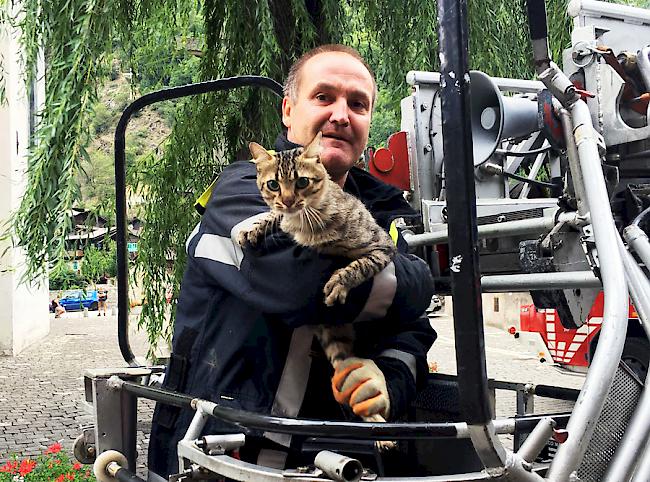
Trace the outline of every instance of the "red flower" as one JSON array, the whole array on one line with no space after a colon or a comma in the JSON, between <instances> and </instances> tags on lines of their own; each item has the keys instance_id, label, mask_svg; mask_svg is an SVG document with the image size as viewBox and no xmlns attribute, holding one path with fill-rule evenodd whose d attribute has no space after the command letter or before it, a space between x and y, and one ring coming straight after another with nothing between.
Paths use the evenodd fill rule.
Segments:
<instances>
[{"instance_id":1,"label":"red flower","mask_svg":"<svg viewBox=\"0 0 650 482\"><path fill-rule=\"evenodd\" d=\"M24 459L26 460L22 460L20 464L19 471L20 476L24 477L32 471L36 465L36 461L35 461L28 459Z\"/></svg>"},{"instance_id":2,"label":"red flower","mask_svg":"<svg viewBox=\"0 0 650 482\"><path fill-rule=\"evenodd\" d=\"M69 472L69 473L66 474L67 479L71 481L74 480L74 474Z\"/></svg>"},{"instance_id":3,"label":"red flower","mask_svg":"<svg viewBox=\"0 0 650 482\"><path fill-rule=\"evenodd\" d=\"M83 467L82 466L79 462L75 462L73 465L73 469L75 470L79 470Z\"/></svg>"},{"instance_id":4,"label":"red flower","mask_svg":"<svg viewBox=\"0 0 650 482\"><path fill-rule=\"evenodd\" d=\"M14 474L16 470L18 467L18 462L16 461L9 461L4 464L4 465L0 466L0 473L9 473Z\"/></svg>"},{"instance_id":5,"label":"red flower","mask_svg":"<svg viewBox=\"0 0 650 482\"><path fill-rule=\"evenodd\" d=\"M59 465L61 464L61 460L59 459L57 459L54 461L55 465Z\"/></svg>"},{"instance_id":6,"label":"red flower","mask_svg":"<svg viewBox=\"0 0 650 482\"><path fill-rule=\"evenodd\" d=\"M64 474L62 474L58 476L55 480L55 482L63 482L65 481L65 477Z\"/></svg>"},{"instance_id":7,"label":"red flower","mask_svg":"<svg viewBox=\"0 0 650 482\"><path fill-rule=\"evenodd\" d=\"M46 456L48 454L55 454L61 451L62 447L59 442L55 442L55 443L48 447L45 452Z\"/></svg>"}]
</instances>

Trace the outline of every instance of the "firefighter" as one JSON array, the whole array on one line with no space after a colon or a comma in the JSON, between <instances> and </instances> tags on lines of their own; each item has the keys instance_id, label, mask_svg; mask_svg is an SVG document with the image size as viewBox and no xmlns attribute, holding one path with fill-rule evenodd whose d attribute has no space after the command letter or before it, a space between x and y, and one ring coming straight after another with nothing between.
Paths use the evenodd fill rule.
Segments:
<instances>
[{"instance_id":1,"label":"firefighter","mask_svg":"<svg viewBox=\"0 0 650 482\"><path fill-rule=\"evenodd\" d=\"M321 255L297 246L282 231L271 232L258 250L242 249L236 241L240 227L249 226L253 217L268 210L256 186L256 169L251 162L235 162L223 170L214 187L202 219L187 241L188 262L179 297L173 341L173 351L163 385L167 388L211 400L223 406L280 416L340 420L352 418L355 407L363 406L371 413L380 413L392 421L401 419L427 373L426 354L436 337L427 319L422 316L433 295L433 281L426 263L405 251L405 244L392 222L395 218L415 215L399 190L379 181L355 165L366 146L376 89L374 74L355 49L339 45L317 47L300 58L291 69L286 82L282 110L285 129L274 143L277 151L298 147L313 138L318 131L323 131L321 159L334 181L362 200L380 225L390 231L400 251L391 264L373 279L351 291L345 304L328 308L323 303L322 289L332 272L350 261ZM160 404L155 409L149 448L150 480L162 480L177 470L176 443L184 436L194 412ZM362 361L335 375L313 335L313 325L334 321L355 322L356 334L355 354ZM280 469L297 461L296 441L291 436L266 433L247 438L240 454L246 461ZM211 418L204 433L238 432L234 427Z\"/></svg>"}]
</instances>

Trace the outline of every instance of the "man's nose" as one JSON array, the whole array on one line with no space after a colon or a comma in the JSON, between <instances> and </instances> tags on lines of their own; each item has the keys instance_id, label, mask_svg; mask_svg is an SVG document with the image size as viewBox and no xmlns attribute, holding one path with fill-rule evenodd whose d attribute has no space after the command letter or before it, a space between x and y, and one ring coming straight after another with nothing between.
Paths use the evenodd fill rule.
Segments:
<instances>
[{"instance_id":1,"label":"man's nose","mask_svg":"<svg viewBox=\"0 0 650 482\"><path fill-rule=\"evenodd\" d=\"M330 117L330 122L341 125L349 125L348 106L346 98L340 98L332 104L331 103L332 111Z\"/></svg>"}]
</instances>

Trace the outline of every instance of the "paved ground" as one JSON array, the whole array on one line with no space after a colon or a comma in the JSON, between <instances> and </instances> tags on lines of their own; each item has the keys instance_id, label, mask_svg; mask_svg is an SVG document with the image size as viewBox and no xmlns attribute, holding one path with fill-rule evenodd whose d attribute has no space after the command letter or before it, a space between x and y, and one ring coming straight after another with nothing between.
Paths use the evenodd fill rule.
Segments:
<instances>
[{"instance_id":1,"label":"paved ground","mask_svg":"<svg viewBox=\"0 0 650 482\"><path fill-rule=\"evenodd\" d=\"M13 454L21 456L35 455L57 440L69 449L74 438L81 433L81 427L92 423L92 417L83 410L83 369L90 368L123 367L124 363L119 353L117 341L116 316L98 317L91 311L86 319L79 313L66 313L62 319L52 319L52 330L47 338L23 351L19 356L0 358L0 462ZM526 353L523 345L515 343L510 335L494 328L486 327L486 337L488 373L490 377L503 380L552 384L579 388L583 379L579 376L566 374L548 364L541 364L534 353ZM448 317L440 316L431 319L440 336L429 355L429 361L436 364L440 373L456 373L452 325ZM151 403L141 401L138 428L139 473L143 472L147 445ZM514 413L514 394L497 392L497 416L508 416ZM143 334L134 332L131 336L131 345L137 357L146 353L146 340ZM557 409L556 404L536 404L538 411L546 408L550 411Z\"/></svg>"},{"instance_id":2,"label":"paved ground","mask_svg":"<svg viewBox=\"0 0 650 482\"><path fill-rule=\"evenodd\" d=\"M117 340L117 316L97 317L96 312L90 312L86 319L79 313L68 312L59 319L51 318L51 333L43 340L26 349L16 357L0 357L0 462L12 455L29 456L40 454L49 445L58 441L71 453L72 442L81 432L81 427L92 424L92 416L84 411L83 370L89 368L112 367L124 367L125 363L120 355ZM130 345L137 356L144 356L146 352L146 337L141 333L132 332ZM139 424L138 451L145 455L148 440L146 424ZM145 401L139 403L144 413L151 411L151 405Z\"/></svg>"}]
</instances>

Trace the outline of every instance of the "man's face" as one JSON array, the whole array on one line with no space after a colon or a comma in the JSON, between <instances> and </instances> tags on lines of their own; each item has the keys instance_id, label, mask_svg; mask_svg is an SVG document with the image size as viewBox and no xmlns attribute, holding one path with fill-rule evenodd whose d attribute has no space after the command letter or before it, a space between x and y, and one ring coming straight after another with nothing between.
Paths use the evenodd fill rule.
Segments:
<instances>
[{"instance_id":1,"label":"man's face","mask_svg":"<svg viewBox=\"0 0 650 482\"><path fill-rule=\"evenodd\" d=\"M283 101L283 122L288 129L288 140L306 146L320 130L323 134L321 159L333 180L341 185L345 182L348 170L356 163L365 148L368 138L371 118L374 84L371 75L362 63L350 55L340 52L327 52L312 57L303 66L299 74L297 98L293 100L286 96Z\"/></svg>"}]
</instances>

